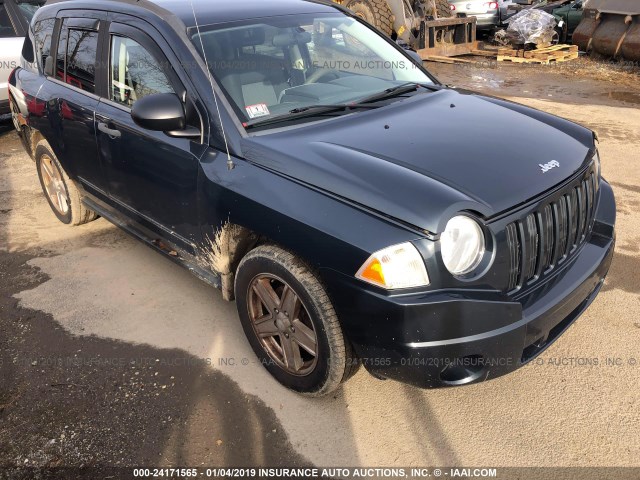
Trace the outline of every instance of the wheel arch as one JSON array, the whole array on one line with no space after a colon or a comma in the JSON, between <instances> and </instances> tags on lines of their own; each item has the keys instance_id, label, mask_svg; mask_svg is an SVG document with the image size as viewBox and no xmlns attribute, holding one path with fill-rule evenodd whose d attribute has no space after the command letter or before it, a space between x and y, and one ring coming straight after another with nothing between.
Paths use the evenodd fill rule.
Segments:
<instances>
[{"instance_id":1,"label":"wheel arch","mask_svg":"<svg viewBox=\"0 0 640 480\"><path fill-rule=\"evenodd\" d=\"M36 160L35 155L37 146L41 143L44 143L49 149L53 151L51 145L42 134L39 130L34 129L30 127L26 127L28 128L25 133L27 133L28 138L25 139L25 143L29 154L34 161Z\"/></svg>"},{"instance_id":2,"label":"wheel arch","mask_svg":"<svg viewBox=\"0 0 640 480\"><path fill-rule=\"evenodd\" d=\"M244 256L255 247L267 243L274 244L296 255L317 271L329 269L353 276L372 253L385 247L425 237L417 232L340 198L246 161L236 160L234 170L228 170L225 162L202 161L204 177L201 184L200 206L203 225L208 225L204 232L203 257L222 249L224 253L222 265L217 265L209 259L207 263L216 273L221 274L225 299L233 299L233 280L237 267Z\"/></svg>"}]
</instances>

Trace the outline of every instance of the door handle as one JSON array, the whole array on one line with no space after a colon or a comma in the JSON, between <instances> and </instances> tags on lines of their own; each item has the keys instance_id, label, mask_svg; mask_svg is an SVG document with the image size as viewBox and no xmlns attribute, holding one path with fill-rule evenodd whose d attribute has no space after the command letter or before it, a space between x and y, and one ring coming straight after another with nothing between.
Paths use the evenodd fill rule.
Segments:
<instances>
[{"instance_id":1,"label":"door handle","mask_svg":"<svg viewBox=\"0 0 640 480\"><path fill-rule=\"evenodd\" d=\"M108 135L109 137L114 138L119 138L121 137L121 133L119 130L115 129L111 129L106 123L100 122L98 124L98 130Z\"/></svg>"}]
</instances>

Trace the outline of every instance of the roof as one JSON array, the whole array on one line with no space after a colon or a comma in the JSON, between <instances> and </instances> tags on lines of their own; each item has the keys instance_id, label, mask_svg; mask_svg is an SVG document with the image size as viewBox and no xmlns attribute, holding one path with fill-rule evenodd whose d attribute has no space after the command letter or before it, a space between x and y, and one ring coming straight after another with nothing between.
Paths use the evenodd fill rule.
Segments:
<instances>
[{"instance_id":1,"label":"roof","mask_svg":"<svg viewBox=\"0 0 640 480\"><path fill-rule=\"evenodd\" d=\"M193 0L193 5L197 15L199 24L204 25L216 23L223 23L253 18L306 13L312 13L335 10L323 2L303 0ZM194 26L193 13L190 2L186 0L152 0L155 4L172 12L177 16L188 26Z\"/></svg>"},{"instance_id":2,"label":"roof","mask_svg":"<svg viewBox=\"0 0 640 480\"><path fill-rule=\"evenodd\" d=\"M199 25L206 25L218 23L224 23L249 19L284 15L325 12L335 11L335 7L340 8L328 0L192 0L197 17ZM58 3L76 3L101 9L118 10L117 4L126 4L130 7L144 8L162 16L162 12L170 12L180 19L188 28L195 26L192 4L189 0L49 0L47 4Z\"/></svg>"}]
</instances>

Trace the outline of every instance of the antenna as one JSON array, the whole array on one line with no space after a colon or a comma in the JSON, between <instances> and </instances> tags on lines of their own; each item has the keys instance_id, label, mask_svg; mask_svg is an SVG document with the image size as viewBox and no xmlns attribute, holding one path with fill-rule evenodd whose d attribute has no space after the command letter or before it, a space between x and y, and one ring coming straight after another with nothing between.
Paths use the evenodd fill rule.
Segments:
<instances>
[{"instance_id":1,"label":"antenna","mask_svg":"<svg viewBox=\"0 0 640 480\"><path fill-rule=\"evenodd\" d=\"M230 171L235 168L234 162L232 161L223 122L221 117L219 105L212 75L205 50L195 9L193 2L193 0L189 0L193 15L197 32L201 47L201 49L206 67L209 81L214 98L215 105L224 141L227 157L227 166Z\"/></svg>"}]
</instances>

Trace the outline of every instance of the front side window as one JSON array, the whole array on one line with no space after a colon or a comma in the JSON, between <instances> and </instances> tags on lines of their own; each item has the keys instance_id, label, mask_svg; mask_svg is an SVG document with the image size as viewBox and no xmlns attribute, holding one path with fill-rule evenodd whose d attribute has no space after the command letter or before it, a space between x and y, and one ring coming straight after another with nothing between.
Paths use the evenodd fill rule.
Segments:
<instances>
[{"instance_id":1,"label":"front side window","mask_svg":"<svg viewBox=\"0 0 640 480\"><path fill-rule=\"evenodd\" d=\"M66 69L64 81L69 84L89 93L95 93L95 66L97 54L98 36L98 32L89 30L81 30L69 29L67 42L65 64Z\"/></svg>"},{"instance_id":2,"label":"front side window","mask_svg":"<svg viewBox=\"0 0 640 480\"><path fill-rule=\"evenodd\" d=\"M206 26L190 32L194 44L206 59L213 74L224 90L241 119L246 122L284 115L294 110L315 105L336 105L359 101L405 83L432 84L430 77L397 49L390 41L352 17L337 13L291 15L224 25Z\"/></svg>"},{"instance_id":3,"label":"front side window","mask_svg":"<svg viewBox=\"0 0 640 480\"><path fill-rule=\"evenodd\" d=\"M167 62L160 62L142 46L134 40L120 36L112 36L111 43L110 78L110 100L131 108L134 102L148 95L162 93L175 93L167 75L164 73L168 66Z\"/></svg>"},{"instance_id":4,"label":"front side window","mask_svg":"<svg viewBox=\"0 0 640 480\"><path fill-rule=\"evenodd\" d=\"M8 38L15 37L15 32L10 19L8 13L4 4L0 4L0 38Z\"/></svg>"}]
</instances>

